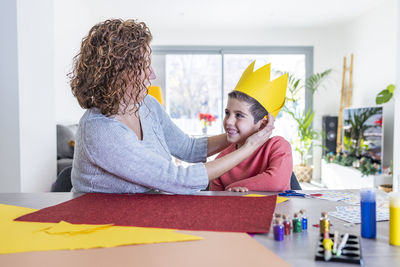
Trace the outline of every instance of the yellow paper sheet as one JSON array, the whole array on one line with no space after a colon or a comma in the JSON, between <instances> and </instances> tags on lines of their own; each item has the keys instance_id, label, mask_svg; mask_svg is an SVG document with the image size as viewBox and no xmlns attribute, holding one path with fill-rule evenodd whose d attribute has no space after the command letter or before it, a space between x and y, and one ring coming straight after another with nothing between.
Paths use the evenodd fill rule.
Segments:
<instances>
[{"instance_id":1,"label":"yellow paper sheet","mask_svg":"<svg viewBox=\"0 0 400 267\"><path fill-rule=\"evenodd\" d=\"M112 247L124 245L142 244L185 241L200 240L203 238L196 236L178 233L171 229L166 229L135 227L112 226L98 225L97 226L79 225L74 229L69 225L53 223L43 223L12 221L18 217L36 211L35 209L0 204L0 254L34 251L80 249L84 249L100 247ZM57 232L76 232L73 234L50 234L45 231L50 231ZM82 231L86 231L90 228L92 232L77 234L78 227Z\"/></svg>"},{"instance_id":2,"label":"yellow paper sheet","mask_svg":"<svg viewBox=\"0 0 400 267\"><path fill-rule=\"evenodd\" d=\"M79 224L72 224L64 221L60 221L59 223L49 228L42 229L47 233L50 234L82 234L94 232L94 231L110 227L114 224L97 225Z\"/></svg>"},{"instance_id":3,"label":"yellow paper sheet","mask_svg":"<svg viewBox=\"0 0 400 267\"><path fill-rule=\"evenodd\" d=\"M276 204L278 204L289 200L289 198L281 197L282 196L277 196L277 199ZM256 194L248 194L244 196L249 197L264 197L268 195Z\"/></svg>"}]
</instances>

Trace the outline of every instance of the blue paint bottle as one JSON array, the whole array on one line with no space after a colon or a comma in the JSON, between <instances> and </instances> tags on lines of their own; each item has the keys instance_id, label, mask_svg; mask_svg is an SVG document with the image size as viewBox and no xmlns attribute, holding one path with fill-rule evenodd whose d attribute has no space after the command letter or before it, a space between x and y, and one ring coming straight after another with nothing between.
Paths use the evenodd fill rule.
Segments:
<instances>
[{"instance_id":1,"label":"blue paint bottle","mask_svg":"<svg viewBox=\"0 0 400 267\"><path fill-rule=\"evenodd\" d=\"M360 189L360 195L361 217L361 236L365 238L376 238L376 194L375 189L371 188Z\"/></svg>"},{"instance_id":2,"label":"blue paint bottle","mask_svg":"<svg viewBox=\"0 0 400 267\"><path fill-rule=\"evenodd\" d=\"M303 230L307 230L308 226L308 220L306 216L306 212L305 209L301 209L303 210L300 210L300 213L302 217L302 228Z\"/></svg>"}]
</instances>

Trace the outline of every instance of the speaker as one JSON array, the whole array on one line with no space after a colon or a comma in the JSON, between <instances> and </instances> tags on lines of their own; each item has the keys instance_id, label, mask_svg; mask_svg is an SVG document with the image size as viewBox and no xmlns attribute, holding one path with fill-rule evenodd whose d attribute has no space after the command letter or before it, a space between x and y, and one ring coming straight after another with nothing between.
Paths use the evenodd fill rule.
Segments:
<instances>
[{"instance_id":1,"label":"speaker","mask_svg":"<svg viewBox=\"0 0 400 267\"><path fill-rule=\"evenodd\" d=\"M336 153L337 138L338 118L337 116L323 116L322 119L322 129L325 133L325 137L322 141L323 145L326 149L327 150L323 149L323 153L324 155L331 152Z\"/></svg>"}]
</instances>

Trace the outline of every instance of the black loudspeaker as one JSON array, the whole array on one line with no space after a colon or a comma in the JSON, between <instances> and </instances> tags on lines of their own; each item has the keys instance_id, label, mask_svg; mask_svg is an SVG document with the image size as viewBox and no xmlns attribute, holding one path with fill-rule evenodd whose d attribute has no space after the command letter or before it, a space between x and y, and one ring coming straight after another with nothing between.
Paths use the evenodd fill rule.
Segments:
<instances>
[{"instance_id":1,"label":"black loudspeaker","mask_svg":"<svg viewBox=\"0 0 400 267\"><path fill-rule=\"evenodd\" d=\"M323 146L326 148L322 150L324 155L331 152L336 153L337 138L338 118L337 116L323 116L322 119L322 130L323 130L325 134L325 138L323 138Z\"/></svg>"}]
</instances>

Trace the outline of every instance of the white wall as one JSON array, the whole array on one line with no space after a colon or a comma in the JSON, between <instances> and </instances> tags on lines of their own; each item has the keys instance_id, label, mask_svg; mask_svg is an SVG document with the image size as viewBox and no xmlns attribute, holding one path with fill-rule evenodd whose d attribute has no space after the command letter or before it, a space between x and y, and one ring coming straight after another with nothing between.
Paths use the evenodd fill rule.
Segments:
<instances>
[{"instance_id":1,"label":"white wall","mask_svg":"<svg viewBox=\"0 0 400 267\"><path fill-rule=\"evenodd\" d=\"M341 42L344 38L343 27L294 29L268 29L268 27L259 27L255 30L244 28L240 29L202 30L191 31L191 30L156 28L149 24L153 37L152 45L185 45L260 46L276 45L293 46L314 46L314 70L318 72L330 68L334 68L336 72L332 75L331 84L331 89L324 90L325 96L333 100L329 106L323 105L324 111L318 112L316 120L321 120L320 116L324 114L333 114L337 109L339 101L336 90L340 90L340 72L343 48ZM147 12L131 10L128 15L126 11L111 7L101 2L96 8L96 12L88 13L85 8L76 9L72 1L55 1L55 49L56 71L55 75L56 91L56 122L66 124L77 123L83 111L73 97L66 76L72 67L72 58L78 53L81 40L93 25L108 18L135 18L146 21ZM71 14L74 14L74 19L71 19Z\"/></svg>"},{"instance_id":2,"label":"white wall","mask_svg":"<svg viewBox=\"0 0 400 267\"><path fill-rule=\"evenodd\" d=\"M49 191L52 183L56 177L56 132L54 110L55 112L54 97L54 31L53 16L54 12L52 0L40 0L36 1L24 0L17 0L18 34L18 62L19 84L19 116L20 132L21 192Z\"/></svg>"},{"instance_id":3,"label":"white wall","mask_svg":"<svg viewBox=\"0 0 400 267\"><path fill-rule=\"evenodd\" d=\"M394 125L394 146L393 144L394 150L393 158L394 166L394 174L393 187L394 191L400 191L400 132L400 3L397 3L397 23L396 21L397 29L396 28L397 36L397 43L396 48L397 46L396 57L397 65L396 72L397 78L396 89L394 97L395 114L394 116L395 120Z\"/></svg>"},{"instance_id":4,"label":"white wall","mask_svg":"<svg viewBox=\"0 0 400 267\"><path fill-rule=\"evenodd\" d=\"M2 2L2 20L9 17L10 21L5 21L0 25L8 25L1 28L3 39L7 47L1 50L2 56L1 83L4 75L6 83L1 85L2 103L1 108L2 124L0 161L3 179L1 183L0 192L28 192L49 191L52 183L56 176L56 133L54 113L55 109L54 100L54 60L53 9L52 0L41 0L35 1L23 0L13 1Z\"/></svg>"},{"instance_id":5,"label":"white wall","mask_svg":"<svg viewBox=\"0 0 400 267\"><path fill-rule=\"evenodd\" d=\"M375 96L388 85L396 82L396 63L397 37L396 33L397 27L397 9L396 0L385 1L385 2L373 10L366 13L349 25L346 29L346 37L347 41L346 50L347 54L354 53L354 68L353 75L354 79L353 96L353 107L370 106L375 106ZM383 115L384 121L384 153L383 157L385 165L389 165L393 157L393 140L394 102L392 101L383 105L384 109Z\"/></svg>"},{"instance_id":6,"label":"white wall","mask_svg":"<svg viewBox=\"0 0 400 267\"><path fill-rule=\"evenodd\" d=\"M0 25L7 25L7 27L0 27L0 36L2 36L0 45L0 120L2 125L0 135L0 168L2 173L0 177L0 192L19 192L20 188L20 155L19 132L19 121L18 66L17 43L17 6L15 0L5 0L0 3ZM7 38L2 37L7 36Z\"/></svg>"}]
</instances>

